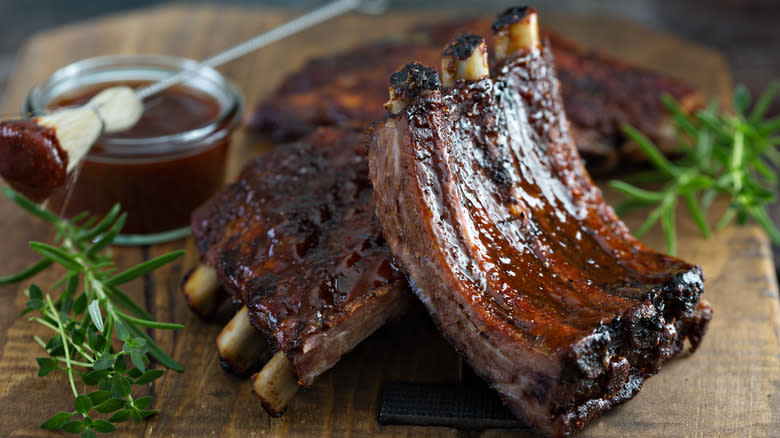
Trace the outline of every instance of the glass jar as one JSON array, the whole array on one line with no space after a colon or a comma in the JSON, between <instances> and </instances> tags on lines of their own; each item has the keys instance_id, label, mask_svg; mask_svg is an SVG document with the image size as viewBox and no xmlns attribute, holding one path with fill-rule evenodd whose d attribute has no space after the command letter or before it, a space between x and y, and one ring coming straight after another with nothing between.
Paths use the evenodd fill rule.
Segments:
<instances>
[{"instance_id":1,"label":"glass jar","mask_svg":"<svg viewBox=\"0 0 780 438\"><path fill-rule=\"evenodd\" d=\"M117 85L139 87L167 77L181 70L193 70L186 80L173 88L146 99L144 116L137 126L125 132L101 136L70 176L65 186L57 190L47 201L50 210L68 218L84 210L101 217L117 202L127 214L127 221L116 244L149 244L182 237L189 233L190 213L223 186L227 153L230 135L240 122L243 111L243 99L239 91L215 70L188 59L153 55L91 57L69 65L55 72L48 80L32 89L24 102L24 113L36 116L63 104L78 104L102 89ZM183 109L164 106L173 104L171 99L189 97ZM187 112L186 105L192 105L193 114L199 114L199 119Z\"/></svg>"}]
</instances>

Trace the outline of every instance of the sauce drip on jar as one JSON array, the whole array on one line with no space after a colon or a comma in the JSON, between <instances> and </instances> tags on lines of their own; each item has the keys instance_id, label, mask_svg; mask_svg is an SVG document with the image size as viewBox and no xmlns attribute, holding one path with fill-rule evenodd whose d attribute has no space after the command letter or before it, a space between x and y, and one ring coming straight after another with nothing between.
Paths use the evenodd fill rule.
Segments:
<instances>
[{"instance_id":1,"label":"sauce drip on jar","mask_svg":"<svg viewBox=\"0 0 780 438\"><path fill-rule=\"evenodd\" d=\"M224 166L231 127L225 121L198 139L183 138L180 134L209 125L217 119L221 111L220 103L212 96L189 87L178 85L144 100L144 112L138 123L128 130L101 137L83 160L81 168L74 171L68 184L54 193L49 200L51 210L69 217L85 210L102 217L117 201L128 215L122 234L149 234L173 230L188 225L190 213L220 188L224 181ZM123 85L139 88L147 83L139 81L106 83L81 89L56 98L49 104L49 108L84 104L92 97L106 88Z\"/></svg>"}]
</instances>

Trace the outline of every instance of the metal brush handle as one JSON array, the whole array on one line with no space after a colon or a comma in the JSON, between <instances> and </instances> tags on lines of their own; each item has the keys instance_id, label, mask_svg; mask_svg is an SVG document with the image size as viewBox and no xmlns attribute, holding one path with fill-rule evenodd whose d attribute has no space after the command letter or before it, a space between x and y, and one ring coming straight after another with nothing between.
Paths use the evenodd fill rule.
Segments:
<instances>
[{"instance_id":1,"label":"metal brush handle","mask_svg":"<svg viewBox=\"0 0 780 438\"><path fill-rule=\"evenodd\" d=\"M202 66L215 67L236 59L265 46L335 17L354 10L368 14L377 15L383 13L387 8L389 0L336 0L309 12L268 31L253 37L241 43L204 60L197 67L181 71L171 76L140 89L135 93L142 100L185 80Z\"/></svg>"}]
</instances>

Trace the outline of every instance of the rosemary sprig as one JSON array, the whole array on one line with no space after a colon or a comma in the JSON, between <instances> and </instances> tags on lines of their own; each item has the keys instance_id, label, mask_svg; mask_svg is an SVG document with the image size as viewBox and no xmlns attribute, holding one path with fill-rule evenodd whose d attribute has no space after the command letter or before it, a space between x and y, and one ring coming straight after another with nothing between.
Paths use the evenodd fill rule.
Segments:
<instances>
[{"instance_id":1,"label":"rosemary sprig","mask_svg":"<svg viewBox=\"0 0 780 438\"><path fill-rule=\"evenodd\" d=\"M184 251L176 251L145 262L119 273L107 249L124 225L126 215L116 204L101 221L83 214L68 220L58 217L5 186L4 193L23 209L51 224L56 231L56 246L32 241L29 245L44 258L21 273L0 278L0 285L27 280L55 263L64 267L68 271L52 288L51 293L44 293L38 285L31 284L26 291L29 298L23 313L37 312L30 319L50 329L54 334L46 341L35 336L35 341L48 353L48 357L38 357L39 376L43 377L53 371L62 371L66 374L74 397L73 410L59 412L41 424L42 429L63 431L87 437L116 430L116 424L132 418L139 422L159 411L148 409L152 402L152 396L134 397L131 386L143 386L161 377L165 371L150 368L150 356L168 369L182 371L183 367L165 353L146 332L143 328L178 329L183 325L155 321L151 315L122 291L119 286L142 276L182 255Z\"/></svg>"},{"instance_id":2,"label":"rosemary sprig","mask_svg":"<svg viewBox=\"0 0 780 438\"><path fill-rule=\"evenodd\" d=\"M692 115L685 114L670 96L663 96L662 100L674 119L681 156L673 161L667 159L651 141L630 126L624 126L624 131L648 157L655 170L640 177L645 181L666 182L660 190L643 189L623 181L610 181L610 186L626 195L628 199L616 207L618 214L641 207L653 207L645 221L635 233L639 237L660 221L667 243L668 251L673 255L676 251L675 208L682 201L705 238L713 232L704 215L717 195L726 195L730 201L727 209L714 228L719 229L736 219L738 224L744 224L751 218L764 228L774 242L780 244L780 232L767 213L767 207L776 199L778 180L775 168L780 167L780 116L765 120L767 110L780 89L780 81L775 81L758 99L750 112L750 94L744 86L737 86L734 98L735 114L719 113L717 101Z\"/></svg>"}]
</instances>

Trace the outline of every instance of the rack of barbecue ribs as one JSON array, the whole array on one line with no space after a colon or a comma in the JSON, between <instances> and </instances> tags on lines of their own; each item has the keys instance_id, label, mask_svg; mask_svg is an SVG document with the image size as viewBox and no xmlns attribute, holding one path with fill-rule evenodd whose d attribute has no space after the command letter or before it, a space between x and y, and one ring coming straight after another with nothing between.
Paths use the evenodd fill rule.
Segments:
<instances>
[{"instance_id":1,"label":"rack of barbecue ribs","mask_svg":"<svg viewBox=\"0 0 780 438\"><path fill-rule=\"evenodd\" d=\"M441 74L415 63L392 75L387 115L371 128L370 161L365 159L365 138L354 126L321 128L296 143L281 146L247 164L238 179L193 214L192 234L202 255L201 265L185 280L184 291L192 309L208 315L229 295L238 311L216 340L223 364L235 373L245 374L276 352L253 377L253 386L269 413L280 414L300 385L305 386L386 321L404 312L413 295L407 291L407 277L444 332L471 365L497 389L518 416L549 435L577 430L604 410L631 397L663 361L681 351L686 338L695 350L705 330L711 311L700 299L702 286L700 268L647 249L631 237L588 177L569 136L550 50L526 23L537 16L530 11L512 10L496 21L496 55L490 79L486 43L478 36L466 36L445 47Z\"/></svg>"},{"instance_id":2,"label":"rack of barbecue ribs","mask_svg":"<svg viewBox=\"0 0 780 438\"><path fill-rule=\"evenodd\" d=\"M475 35L461 35L443 51L441 73L414 62L392 75L387 116L372 126L368 158L379 220L392 253L416 296L424 303L440 331L472 367L495 390L513 413L546 436L563 436L578 431L597 416L637 394L645 379L658 372L663 362L683 350L687 338L693 351L698 347L712 313L702 298L702 275L699 267L654 251L638 242L613 212L587 174L570 136L550 47L540 42L533 8L511 8L493 23L496 60L489 69L485 39Z\"/></svg>"},{"instance_id":3,"label":"rack of barbecue ribs","mask_svg":"<svg viewBox=\"0 0 780 438\"><path fill-rule=\"evenodd\" d=\"M401 275L394 266L377 221L368 172L363 135L355 131L335 128L322 128L304 142L281 146L247 164L237 180L193 213L192 228L194 239L202 254L201 264L184 283L185 294L194 310L207 315L217 310L224 289L240 309L218 337L217 346L224 366L239 374L247 373L272 350L277 352L253 378L255 390L269 413L279 416L300 385L309 386L317 376L331 367L346 353L390 319L404 313L412 298Z\"/></svg>"},{"instance_id":4,"label":"rack of barbecue ribs","mask_svg":"<svg viewBox=\"0 0 780 438\"><path fill-rule=\"evenodd\" d=\"M386 99L386 78L400 66L413 59L425 65L434 65L438 62L441 48L459 33L481 33L490 26L492 20L481 18L421 26L408 32L407 38L364 46L331 56L309 60L301 70L288 76L270 97L259 103L251 119L254 129L276 141L297 140L320 126L345 125L363 129L382 116L382 104ZM634 66L598 51L585 48L554 32L544 29L541 37L549 41L557 67L566 112L572 127L570 133L591 172L606 172L613 169L622 161L634 162L643 158L622 131L622 124L628 124L637 128L667 153L674 153L675 142L673 125L660 100L661 94L668 94L678 101L683 111L690 112L702 106L702 96L695 88L682 81L647 69Z\"/></svg>"}]
</instances>

